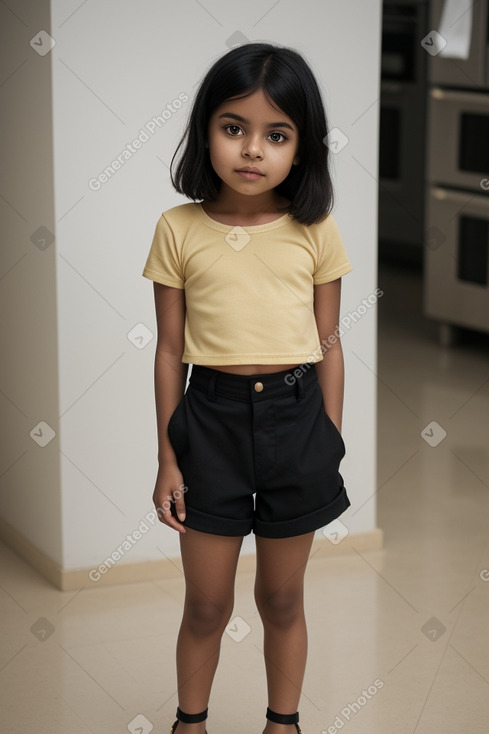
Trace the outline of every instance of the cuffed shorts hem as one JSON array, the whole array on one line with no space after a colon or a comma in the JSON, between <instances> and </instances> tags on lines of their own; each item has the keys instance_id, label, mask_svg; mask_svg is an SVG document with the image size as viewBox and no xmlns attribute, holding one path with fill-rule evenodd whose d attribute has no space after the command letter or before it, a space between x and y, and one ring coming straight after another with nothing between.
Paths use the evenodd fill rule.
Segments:
<instances>
[{"instance_id":1,"label":"cuffed shorts hem","mask_svg":"<svg viewBox=\"0 0 489 734\"><path fill-rule=\"evenodd\" d=\"M234 519L214 516L195 509L186 504L186 516L185 520L182 524L186 527L203 532L219 535L232 536L242 536L250 533L253 525L253 518L245 519Z\"/></svg>"},{"instance_id":2,"label":"cuffed shorts hem","mask_svg":"<svg viewBox=\"0 0 489 734\"><path fill-rule=\"evenodd\" d=\"M253 530L256 536L271 538L281 538L294 537L314 531L330 523L346 510L351 504L346 492L344 485L333 501L324 507L300 517L288 520L276 522L265 522L255 517Z\"/></svg>"},{"instance_id":3,"label":"cuffed shorts hem","mask_svg":"<svg viewBox=\"0 0 489 734\"><path fill-rule=\"evenodd\" d=\"M197 510L187 505L186 510L186 518L183 525L197 531L226 536L244 536L253 531L255 535L268 538L281 538L294 537L314 531L328 524L341 515L351 504L343 485L333 501L324 507L300 517L278 522L265 522L256 517L236 520L231 518L217 517Z\"/></svg>"}]
</instances>

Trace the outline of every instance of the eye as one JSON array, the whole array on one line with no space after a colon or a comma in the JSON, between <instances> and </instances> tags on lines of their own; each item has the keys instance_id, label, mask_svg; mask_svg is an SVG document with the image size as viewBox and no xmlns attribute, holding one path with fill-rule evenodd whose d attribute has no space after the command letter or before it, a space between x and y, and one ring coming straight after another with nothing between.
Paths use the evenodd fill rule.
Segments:
<instances>
[{"instance_id":1,"label":"eye","mask_svg":"<svg viewBox=\"0 0 489 734\"><path fill-rule=\"evenodd\" d=\"M276 131L271 133L270 134L269 138L270 137L274 143L280 143L287 139L287 138L283 133ZM272 136L279 136L280 138L281 139L272 138Z\"/></svg>"},{"instance_id":2,"label":"eye","mask_svg":"<svg viewBox=\"0 0 489 734\"><path fill-rule=\"evenodd\" d=\"M228 131L228 133L232 136L237 136L240 130L242 132L240 127L237 125L231 125L229 124L224 126L224 129Z\"/></svg>"}]
</instances>

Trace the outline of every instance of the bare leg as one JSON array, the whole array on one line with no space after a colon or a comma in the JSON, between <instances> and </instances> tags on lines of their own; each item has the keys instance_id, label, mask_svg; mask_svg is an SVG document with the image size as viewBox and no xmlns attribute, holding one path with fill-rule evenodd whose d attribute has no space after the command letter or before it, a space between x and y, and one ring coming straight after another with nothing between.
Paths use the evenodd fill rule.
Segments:
<instances>
[{"instance_id":1,"label":"bare leg","mask_svg":"<svg viewBox=\"0 0 489 734\"><path fill-rule=\"evenodd\" d=\"M222 635L231 615L234 605L234 591L236 568L243 537L223 536L200 532L187 527L187 532L180 535L180 546L186 584L186 591L183 616L177 642L177 662L178 704L182 711L189 714L199 713L207 708L213 680L219 659ZM205 734L206 721L195 724L178 723L177 734Z\"/></svg>"},{"instance_id":2,"label":"bare leg","mask_svg":"<svg viewBox=\"0 0 489 734\"><path fill-rule=\"evenodd\" d=\"M264 651L268 690L268 707L279 714L292 714L297 711L304 677L307 654L307 631L303 603L303 581L314 533L313 532L291 538L275 539L256 537L257 567L255 585L255 601L264 626ZM281 725L267 720L264 732L268 734L291 734L296 731L295 725Z\"/></svg>"}]
</instances>

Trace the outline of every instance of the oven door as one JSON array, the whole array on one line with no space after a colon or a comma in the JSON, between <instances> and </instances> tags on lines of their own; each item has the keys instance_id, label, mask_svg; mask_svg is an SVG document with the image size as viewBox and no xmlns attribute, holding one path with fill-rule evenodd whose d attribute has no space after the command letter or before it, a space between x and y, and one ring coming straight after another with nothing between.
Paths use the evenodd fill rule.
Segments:
<instances>
[{"instance_id":1,"label":"oven door","mask_svg":"<svg viewBox=\"0 0 489 734\"><path fill-rule=\"evenodd\" d=\"M387 241L414 244L420 246L423 240L424 172L424 146L419 144L425 133L423 114L423 106L419 99L419 93L412 85L408 86L395 85L391 83L382 83L382 91L380 117L379 180L379 238Z\"/></svg>"},{"instance_id":2,"label":"oven door","mask_svg":"<svg viewBox=\"0 0 489 734\"><path fill-rule=\"evenodd\" d=\"M428 166L428 178L430 182L480 191L482 180L489 175L489 94L458 91L450 91L439 88L431 88L428 109L428 148L427 152Z\"/></svg>"},{"instance_id":3,"label":"oven door","mask_svg":"<svg viewBox=\"0 0 489 734\"><path fill-rule=\"evenodd\" d=\"M444 52L431 57L430 64L429 78L431 83L451 86L479 88L489 86L489 62L488 39L489 0L472 0L467 8L463 2L455 13L456 21L448 23L448 31L453 35L453 39L444 37L447 42ZM449 58L450 46L456 45L456 37L460 33L468 12L472 13L472 20L468 58ZM431 29L444 31L440 27L443 9L450 0L431 0L430 25Z\"/></svg>"},{"instance_id":4,"label":"oven door","mask_svg":"<svg viewBox=\"0 0 489 734\"><path fill-rule=\"evenodd\" d=\"M463 193L431 186L428 190L427 213L427 225L425 247L424 296L424 307L426 315L441 322L489 332L489 197L483 194Z\"/></svg>"}]
</instances>

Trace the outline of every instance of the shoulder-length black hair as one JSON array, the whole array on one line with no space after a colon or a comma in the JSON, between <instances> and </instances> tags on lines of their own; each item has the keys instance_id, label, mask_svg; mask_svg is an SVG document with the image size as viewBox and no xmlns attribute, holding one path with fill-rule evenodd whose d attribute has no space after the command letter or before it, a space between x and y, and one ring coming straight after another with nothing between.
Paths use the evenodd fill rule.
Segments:
<instances>
[{"instance_id":1,"label":"shoulder-length black hair","mask_svg":"<svg viewBox=\"0 0 489 734\"><path fill-rule=\"evenodd\" d=\"M212 201L216 199L221 183L211 164L206 143L209 119L216 108L230 97L247 96L261 88L270 102L279 108L292 119L299 131L299 164L293 165L288 176L276 189L277 193L291 201L288 211L296 221L307 225L319 222L330 213L333 203L333 189L328 163L328 147L323 141L327 133L326 117L318 85L310 68L302 56L294 50L267 43L249 43L233 49L216 61L205 76L197 92L185 131L172 158L170 170L171 181L177 191L194 200ZM174 172L173 168L178 150L186 145Z\"/></svg>"}]
</instances>

